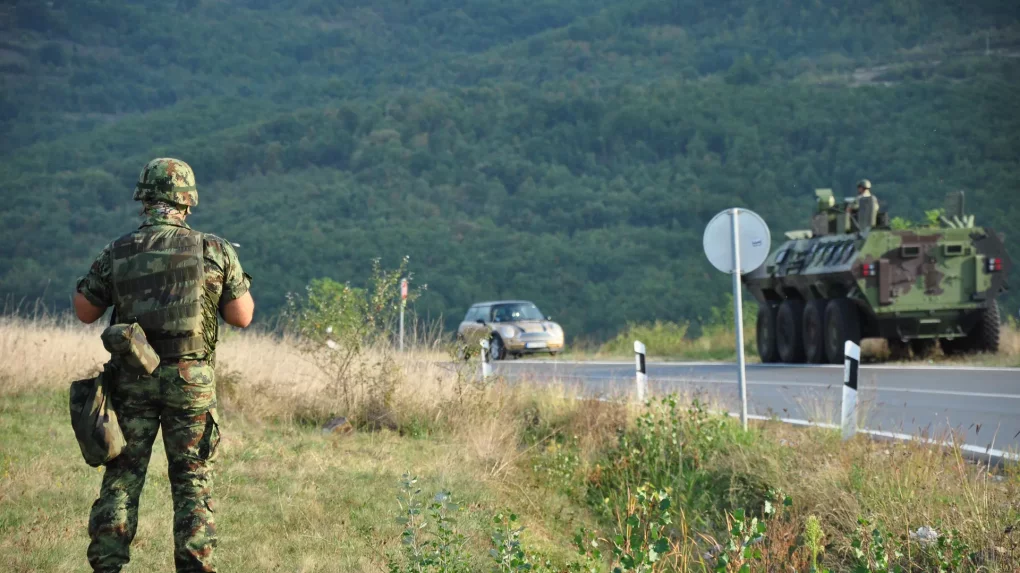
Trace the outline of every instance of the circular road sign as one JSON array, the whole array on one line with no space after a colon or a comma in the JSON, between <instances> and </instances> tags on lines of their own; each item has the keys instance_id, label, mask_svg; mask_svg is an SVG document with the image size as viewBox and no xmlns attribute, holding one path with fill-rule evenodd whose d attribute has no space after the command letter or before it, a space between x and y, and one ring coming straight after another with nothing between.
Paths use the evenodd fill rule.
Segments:
<instances>
[{"instance_id":1,"label":"circular road sign","mask_svg":"<svg viewBox=\"0 0 1020 573\"><path fill-rule=\"evenodd\" d=\"M734 247L732 221L736 221L739 246L740 274L749 273L762 265L768 256L771 246L771 236L768 227L760 216L751 211L737 208L725 210L716 215L706 227L703 240L705 254L712 265L720 271L732 274L734 270Z\"/></svg>"}]
</instances>

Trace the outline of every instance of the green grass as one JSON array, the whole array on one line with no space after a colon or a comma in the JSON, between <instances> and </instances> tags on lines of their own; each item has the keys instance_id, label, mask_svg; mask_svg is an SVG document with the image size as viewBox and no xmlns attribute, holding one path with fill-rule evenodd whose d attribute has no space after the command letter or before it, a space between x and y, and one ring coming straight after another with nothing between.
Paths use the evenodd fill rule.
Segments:
<instances>
[{"instance_id":1,"label":"green grass","mask_svg":"<svg viewBox=\"0 0 1020 573\"><path fill-rule=\"evenodd\" d=\"M453 441L404 438L393 432L356 433L347 437L324 436L318 429L286 424L260 423L227 417L215 487L220 544L216 557L223 571L383 571L388 555L400 552L401 526L395 521L399 511L396 500L401 474L416 472L425 491L453 490L468 509L458 522L475 557L472 565L479 571L487 557L490 517L513 498L515 509L533 526L526 536L533 546L562 559L574 527L591 522L582 508L568 507L556 493L511 489L501 482L478 479L478 468ZM86 519L102 478L102 470L89 468L81 459L67 420L65 393L51 390L0 397L0 550L8 572L85 570ZM132 571L172 571L171 504L163 447L157 438L140 507L139 531L132 552Z\"/></svg>"}]
</instances>

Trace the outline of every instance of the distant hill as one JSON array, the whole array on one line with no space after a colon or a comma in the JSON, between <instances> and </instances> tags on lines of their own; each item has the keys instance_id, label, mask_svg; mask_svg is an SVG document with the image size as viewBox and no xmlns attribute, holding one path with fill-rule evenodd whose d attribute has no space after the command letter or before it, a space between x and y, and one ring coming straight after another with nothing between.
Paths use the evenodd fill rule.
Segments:
<instances>
[{"instance_id":1,"label":"distant hill","mask_svg":"<svg viewBox=\"0 0 1020 573\"><path fill-rule=\"evenodd\" d=\"M141 166L151 157L171 154L195 167L202 200L191 222L238 243L245 267L255 278L260 310L272 313L314 276L361 282L374 256L395 264L404 253L429 290L417 310L455 322L474 299L530 297L574 333L606 339L630 320L696 320L725 300L726 278L712 271L701 255L702 226L720 209L740 204L759 211L776 231L805 226L815 186L849 195L857 178L870 177L880 198L895 214L918 219L950 190L965 189L979 222L1007 232L1012 256L1020 263L1013 227L1020 218L1020 120L1016 98L1020 74L1020 17L1011 2L808 1L434 0L424 2L303 0L295 2L204 0L155 1L57 0L47 3L22 0L0 6L0 242L0 296L13 303L42 296L50 304L66 305L74 282L105 242L135 224L131 188ZM1006 303L1014 313L1020 298L1012 293Z\"/></svg>"}]
</instances>

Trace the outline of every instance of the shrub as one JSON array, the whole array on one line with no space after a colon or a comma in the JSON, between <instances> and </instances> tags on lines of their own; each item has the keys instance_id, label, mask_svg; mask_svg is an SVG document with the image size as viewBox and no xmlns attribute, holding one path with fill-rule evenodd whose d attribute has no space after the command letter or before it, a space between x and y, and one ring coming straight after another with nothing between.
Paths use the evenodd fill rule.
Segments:
<instances>
[{"instance_id":1,"label":"shrub","mask_svg":"<svg viewBox=\"0 0 1020 573\"><path fill-rule=\"evenodd\" d=\"M299 350L320 369L329 381L329 390L335 407L342 407L348 415L357 406L365 407L368 417L358 421L381 424L396 384L396 367L388 354L394 349L392 342L399 309L399 284L402 277L411 277L406 256L396 270L385 270L378 259L373 260L371 275L366 288L356 288L347 283L342 284L327 278L312 281L303 297L293 296L288 298L287 329L294 334ZM424 286L409 294L408 300L413 301L424 290ZM368 348L374 349L373 360L367 361L363 359Z\"/></svg>"}]
</instances>

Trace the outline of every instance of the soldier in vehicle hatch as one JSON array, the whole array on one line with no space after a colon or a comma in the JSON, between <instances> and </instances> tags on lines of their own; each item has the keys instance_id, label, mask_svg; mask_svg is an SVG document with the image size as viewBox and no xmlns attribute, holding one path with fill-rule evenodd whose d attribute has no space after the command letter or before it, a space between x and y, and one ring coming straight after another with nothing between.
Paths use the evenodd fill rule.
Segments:
<instances>
[{"instance_id":1,"label":"soldier in vehicle hatch","mask_svg":"<svg viewBox=\"0 0 1020 573\"><path fill-rule=\"evenodd\" d=\"M876 226L879 209L879 204L877 199L871 193L871 182L867 179L862 179L857 182L857 201L853 208L855 220L857 224L857 228L863 231L872 228Z\"/></svg>"},{"instance_id":2,"label":"soldier in vehicle hatch","mask_svg":"<svg viewBox=\"0 0 1020 573\"><path fill-rule=\"evenodd\" d=\"M98 500L93 505L87 527L91 541L86 555L94 571L119 572L129 561L130 546L137 530L139 502L155 437L162 428L173 501L174 560L177 572L213 572L212 554L216 541L212 495L212 468L219 442L213 361L218 334L218 315L233 326L248 327L255 307L249 290L251 277L244 273L232 244L216 236L192 230L184 220L198 201L193 170L178 159L162 158L151 160L141 171L133 198L142 202L142 226L107 245L77 284L74 302L77 317L84 323L94 323L112 305L114 322L140 324L161 362L151 376L118 370L110 392L112 405L117 413L126 443L121 454L107 463Z\"/></svg>"}]
</instances>

